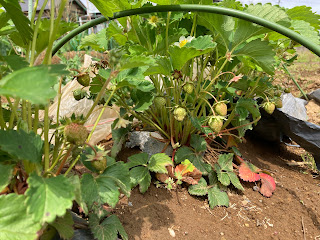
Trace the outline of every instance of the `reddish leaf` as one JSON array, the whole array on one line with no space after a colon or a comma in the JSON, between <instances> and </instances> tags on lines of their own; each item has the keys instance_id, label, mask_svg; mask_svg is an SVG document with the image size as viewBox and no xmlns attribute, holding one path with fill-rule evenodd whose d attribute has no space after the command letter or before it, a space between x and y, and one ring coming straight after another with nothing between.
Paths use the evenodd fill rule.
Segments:
<instances>
[{"instance_id":1,"label":"reddish leaf","mask_svg":"<svg viewBox=\"0 0 320 240\"><path fill-rule=\"evenodd\" d=\"M169 178L168 174L160 173L156 173L156 177L160 182L165 183L168 178L169 180Z\"/></svg>"},{"instance_id":2,"label":"reddish leaf","mask_svg":"<svg viewBox=\"0 0 320 240\"><path fill-rule=\"evenodd\" d=\"M230 135L228 137L227 144L226 148L229 148L234 147L232 146L238 147L238 146L234 137Z\"/></svg>"},{"instance_id":3,"label":"reddish leaf","mask_svg":"<svg viewBox=\"0 0 320 240\"><path fill-rule=\"evenodd\" d=\"M260 177L258 173L260 171L262 171L253 165L253 164L245 162L242 162L240 165L239 172L239 176L242 180L246 181L253 182L260 180Z\"/></svg>"},{"instance_id":4,"label":"reddish leaf","mask_svg":"<svg viewBox=\"0 0 320 240\"><path fill-rule=\"evenodd\" d=\"M189 172L184 175L183 176L181 180L189 184L194 185L198 184L198 183L202 176L202 172L200 171L196 168L191 172Z\"/></svg>"},{"instance_id":5,"label":"reddish leaf","mask_svg":"<svg viewBox=\"0 0 320 240\"><path fill-rule=\"evenodd\" d=\"M262 195L266 197L271 197L276 188L276 185L274 179L269 175L264 173L260 173L261 181L261 186L260 190L259 190Z\"/></svg>"}]
</instances>

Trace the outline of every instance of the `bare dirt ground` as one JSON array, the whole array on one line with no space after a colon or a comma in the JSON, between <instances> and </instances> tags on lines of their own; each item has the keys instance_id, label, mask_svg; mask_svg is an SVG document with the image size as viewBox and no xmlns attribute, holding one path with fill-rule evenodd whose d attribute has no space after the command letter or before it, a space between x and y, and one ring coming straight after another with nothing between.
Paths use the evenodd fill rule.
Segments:
<instances>
[{"instance_id":1,"label":"bare dirt ground","mask_svg":"<svg viewBox=\"0 0 320 240\"><path fill-rule=\"evenodd\" d=\"M237 239L253 239L257 240L276 239L284 240L289 239L320 239L320 177L305 167L286 165L292 161L301 161L301 155L305 151L301 149L292 149L279 145L274 145L255 139L249 138L245 143L241 144L240 150L245 159L262 169L269 171L276 181L277 188L272 198L266 198L253 190L254 183L242 183L246 190L242 193L234 189L229 191L230 208L219 207L210 210L206 198L202 198L190 196L185 188L169 191L163 188L156 188L153 184L145 194L140 194L138 189L134 189L130 198L122 199L116 210L128 234L130 239L166 240L173 239L218 239L222 240ZM298 63L289 68L304 90L308 93L320 87L320 59L314 55L299 49L301 56ZM311 105L307 106L310 121L319 124L320 106L315 102L311 102ZM286 87L291 87L293 94L298 97L302 95L293 83L279 73L279 83ZM122 158L126 158L129 153L127 152Z\"/></svg>"}]
</instances>

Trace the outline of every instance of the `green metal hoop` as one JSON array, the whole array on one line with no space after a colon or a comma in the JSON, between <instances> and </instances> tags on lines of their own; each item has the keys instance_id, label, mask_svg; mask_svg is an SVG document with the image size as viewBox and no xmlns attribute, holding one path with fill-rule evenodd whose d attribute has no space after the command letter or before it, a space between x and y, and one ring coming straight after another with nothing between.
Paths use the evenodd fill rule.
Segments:
<instances>
[{"instance_id":1,"label":"green metal hoop","mask_svg":"<svg viewBox=\"0 0 320 240\"><path fill-rule=\"evenodd\" d=\"M134 9L126 10L114 13L114 16L110 18L101 17L86 23L83 25L75 29L65 36L60 40L58 42L53 49L52 56L65 44L74 37L80 33L94 26L109 20L113 20L118 18L142 14L157 12L203 12L219 14L230 16L245 20L260 25L277 32L299 43L320 57L320 46L312 42L301 35L288 28L278 24L256 16L237 10L226 8L214 6L205 5L187 4L182 5L161 5Z\"/></svg>"}]
</instances>

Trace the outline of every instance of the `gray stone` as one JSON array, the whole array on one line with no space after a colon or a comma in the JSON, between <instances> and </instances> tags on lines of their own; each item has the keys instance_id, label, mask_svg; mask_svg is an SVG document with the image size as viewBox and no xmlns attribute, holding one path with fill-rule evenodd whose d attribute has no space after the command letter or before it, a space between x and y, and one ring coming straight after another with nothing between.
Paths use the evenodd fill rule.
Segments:
<instances>
[{"instance_id":1,"label":"gray stone","mask_svg":"<svg viewBox=\"0 0 320 240\"><path fill-rule=\"evenodd\" d=\"M148 153L149 156L151 156L162 151L166 145L167 144L156 139L163 139L163 138L160 134L156 132L140 131L134 131L129 134L129 140L130 141L126 142L126 147L132 148L134 147L138 147L144 152ZM165 153L170 156L172 155L173 150L170 144L169 144L166 149L164 153Z\"/></svg>"},{"instance_id":2,"label":"gray stone","mask_svg":"<svg viewBox=\"0 0 320 240\"><path fill-rule=\"evenodd\" d=\"M314 91L309 94L307 94L307 95L309 99L313 99L319 103L320 103L320 89L318 89Z\"/></svg>"}]
</instances>

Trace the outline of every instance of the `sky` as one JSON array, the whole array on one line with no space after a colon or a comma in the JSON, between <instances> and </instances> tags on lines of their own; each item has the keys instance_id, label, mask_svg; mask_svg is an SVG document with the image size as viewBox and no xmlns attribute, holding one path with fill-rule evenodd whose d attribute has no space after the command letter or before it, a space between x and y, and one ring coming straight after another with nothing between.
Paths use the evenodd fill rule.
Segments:
<instances>
[{"instance_id":1,"label":"sky","mask_svg":"<svg viewBox=\"0 0 320 240\"><path fill-rule=\"evenodd\" d=\"M252 4L261 3L270 3L279 5L283 7L290 8L297 6L305 5L308 6L312 7L312 11L317 13L320 14L320 0L239 0L244 4L249 4L254 3Z\"/></svg>"}]
</instances>

